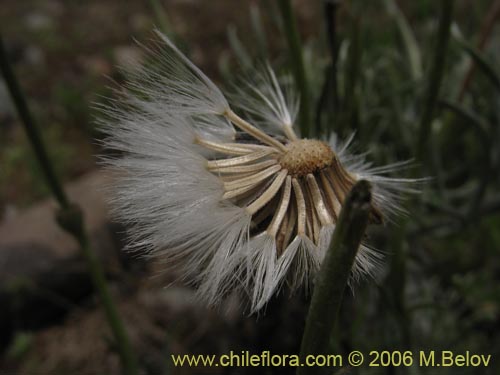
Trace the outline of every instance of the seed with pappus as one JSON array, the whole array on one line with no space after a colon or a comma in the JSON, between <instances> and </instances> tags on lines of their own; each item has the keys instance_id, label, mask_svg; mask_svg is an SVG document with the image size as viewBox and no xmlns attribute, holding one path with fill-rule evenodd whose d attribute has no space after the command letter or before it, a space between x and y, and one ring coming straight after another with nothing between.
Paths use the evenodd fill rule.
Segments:
<instances>
[{"instance_id":1,"label":"seed with pappus","mask_svg":"<svg viewBox=\"0 0 500 375\"><path fill-rule=\"evenodd\" d=\"M107 135L106 146L121 152L105 161L117 174L112 203L116 215L130 227L130 247L154 257L159 257L182 274L185 280L196 285L200 297L210 304L217 304L234 289L248 293L252 311L258 311L280 287L286 284L293 290L303 285L308 286L319 268L330 241L346 195L357 180L366 179L373 184L372 223L382 223L384 218L400 211L398 200L400 193L412 191L413 180L387 178L386 174L404 165L400 163L374 169L360 156L351 155L348 150L352 137L342 144L333 134L328 141L299 138L294 128L298 99L287 80L278 80L270 66L255 74L252 80L237 87L231 104L215 84L183 55L167 38L159 34L161 42L149 51L156 61L151 67L132 72L122 100L102 110L110 117L104 122ZM365 245L361 245L352 271L355 278L373 272L380 255Z\"/></svg>"}]
</instances>

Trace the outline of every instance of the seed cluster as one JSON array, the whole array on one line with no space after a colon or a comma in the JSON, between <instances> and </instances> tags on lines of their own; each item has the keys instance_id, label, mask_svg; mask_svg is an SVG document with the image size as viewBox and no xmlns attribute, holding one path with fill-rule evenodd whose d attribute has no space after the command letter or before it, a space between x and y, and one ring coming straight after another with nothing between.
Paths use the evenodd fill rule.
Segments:
<instances>
[{"instance_id":1,"label":"seed cluster","mask_svg":"<svg viewBox=\"0 0 500 375\"><path fill-rule=\"evenodd\" d=\"M252 218L251 235L257 235L266 232L275 239L278 253L284 252L296 236L306 237L317 245L320 240L320 232L323 227L332 226L337 222L344 199L357 180L342 165L329 145L319 140L298 139L294 136L284 141L280 141L262 132L232 112L227 112L227 117L237 126L255 139L255 143L238 141L231 143L216 143L198 138L197 143L216 152L218 157L207 162L207 169L218 176L224 187L223 199L227 199L236 205L245 209ZM372 217L377 221L381 220L380 212L373 206Z\"/></svg>"},{"instance_id":2,"label":"seed cluster","mask_svg":"<svg viewBox=\"0 0 500 375\"><path fill-rule=\"evenodd\" d=\"M286 146L287 150L285 154L281 156L279 162L281 166L289 171L290 175L297 177L303 177L310 173L316 172L332 164L335 155L329 146L323 141L304 139L291 142Z\"/></svg>"},{"instance_id":3,"label":"seed cluster","mask_svg":"<svg viewBox=\"0 0 500 375\"><path fill-rule=\"evenodd\" d=\"M234 85L231 100L165 36L159 34L162 43L155 43L150 50L153 63L136 71L123 89L123 105L114 102L104 107L107 137L105 145L116 151L106 158L106 163L117 178L113 203L116 212L130 230L130 246L160 259L198 289L197 295L211 305L217 304L234 290L243 291L250 298L252 311L258 311L285 283L292 289L310 285L326 255L348 193L359 178L373 184L371 222L381 222L381 207L388 215L401 213L399 202L402 193L415 192L414 180L390 177L385 175L405 166L406 162L374 167L361 155L352 154L349 146L353 137L343 141L332 135L330 143L312 139L300 139L293 129L301 103L290 78L279 79L269 66L254 72L248 81L240 80ZM362 243L352 264L353 277L374 273L379 255ZM233 111L232 103L260 125L256 127Z\"/></svg>"}]
</instances>

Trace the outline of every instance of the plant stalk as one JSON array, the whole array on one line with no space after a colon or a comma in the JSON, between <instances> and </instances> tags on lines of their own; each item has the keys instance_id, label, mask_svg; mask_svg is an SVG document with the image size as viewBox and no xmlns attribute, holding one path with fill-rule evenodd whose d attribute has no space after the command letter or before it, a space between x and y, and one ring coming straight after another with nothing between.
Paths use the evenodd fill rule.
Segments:
<instances>
[{"instance_id":1,"label":"plant stalk","mask_svg":"<svg viewBox=\"0 0 500 375\"><path fill-rule=\"evenodd\" d=\"M453 0L440 0L441 7L439 19L439 26L432 64L428 77L427 88L425 95L425 102L419 132L420 130L417 152L420 160L428 159L427 153L432 152L429 142L429 137L431 134L431 128L435 109L443 76L448 46L453 9Z\"/></svg>"},{"instance_id":2,"label":"plant stalk","mask_svg":"<svg viewBox=\"0 0 500 375\"><path fill-rule=\"evenodd\" d=\"M43 143L41 136L28 108L27 103L9 63L1 34L0 36L0 69L4 78L15 106L21 119L30 142L33 148L43 173L44 178L52 193L62 208L67 208L69 205L69 201L57 177Z\"/></svg>"},{"instance_id":3,"label":"plant stalk","mask_svg":"<svg viewBox=\"0 0 500 375\"><path fill-rule=\"evenodd\" d=\"M342 0L324 0L323 6L327 38L328 44L327 44L331 62L325 70L325 77L322 88L321 93L317 102L315 117L315 136L318 138L333 131L333 125L337 122L335 117L338 106L337 69L338 52L337 39L338 29L337 20L337 12ZM323 110L326 112L326 126L323 126L324 121L322 119Z\"/></svg>"},{"instance_id":4,"label":"plant stalk","mask_svg":"<svg viewBox=\"0 0 500 375\"><path fill-rule=\"evenodd\" d=\"M371 207L371 185L364 179L355 184L345 201L332 238L331 244L316 279L316 283L310 305L301 346L300 357L303 364L307 355L329 354L331 335L337 323L343 295L347 284L356 255L367 226ZM322 374L327 369L319 367L305 367L298 367L298 375Z\"/></svg>"},{"instance_id":5,"label":"plant stalk","mask_svg":"<svg viewBox=\"0 0 500 375\"><path fill-rule=\"evenodd\" d=\"M477 49L480 53L484 49L492 34L492 32L497 21L500 16L500 0L496 0L496 1L492 3L486 14L482 24L479 41ZM458 95L458 102L462 102L463 99L469 87L476 68L476 63L473 59L470 64L462 84L460 91Z\"/></svg>"},{"instance_id":6,"label":"plant stalk","mask_svg":"<svg viewBox=\"0 0 500 375\"><path fill-rule=\"evenodd\" d=\"M312 128L310 112L311 114L310 103L310 92L306 73L304 65L302 47L297 27L290 0L278 0L280 10L283 21L284 31L285 32L290 54L291 62L291 66L295 81L300 94L300 109L299 116L301 136L305 138L311 135L310 131Z\"/></svg>"},{"instance_id":7,"label":"plant stalk","mask_svg":"<svg viewBox=\"0 0 500 375\"><path fill-rule=\"evenodd\" d=\"M171 29L169 20L166 13L165 9L160 0L151 0L149 1L153 12L153 14L157 22L158 22L159 28L165 35L171 36L172 35L172 31Z\"/></svg>"},{"instance_id":8,"label":"plant stalk","mask_svg":"<svg viewBox=\"0 0 500 375\"><path fill-rule=\"evenodd\" d=\"M83 255L87 263L88 269L95 288L100 297L108 323L114 336L122 364L124 374L131 375L138 375L138 367L136 359L131 347L123 324L120 318L108 288L102 267L96 255L91 249L85 229L83 217L81 210L69 201L55 172L35 122L30 112L25 98L9 63L3 41L0 34L0 69L4 77L15 106L21 119L38 161L42 169L43 174L50 189L60 206L57 216L57 221L60 226L74 237L80 246Z\"/></svg>"},{"instance_id":9,"label":"plant stalk","mask_svg":"<svg viewBox=\"0 0 500 375\"><path fill-rule=\"evenodd\" d=\"M361 60L362 56L361 39L361 18L357 15L353 15L351 23L350 42L345 73L345 81L343 99L342 103L339 109L340 118L336 127L338 132L345 135L351 132L351 129L357 129L359 124L359 108L358 87L361 76Z\"/></svg>"}]
</instances>

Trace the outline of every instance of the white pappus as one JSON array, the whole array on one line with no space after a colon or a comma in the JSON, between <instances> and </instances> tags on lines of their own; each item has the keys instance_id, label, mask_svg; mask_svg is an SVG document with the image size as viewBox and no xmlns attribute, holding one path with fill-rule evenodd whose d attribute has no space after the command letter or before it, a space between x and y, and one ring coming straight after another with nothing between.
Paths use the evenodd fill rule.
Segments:
<instances>
[{"instance_id":1,"label":"white pappus","mask_svg":"<svg viewBox=\"0 0 500 375\"><path fill-rule=\"evenodd\" d=\"M114 212L130 229L130 247L151 256L160 258L180 272L186 281L195 284L200 297L210 304L218 304L231 290L240 289L248 295L252 312L261 309L277 290L286 283L292 289L311 282L324 257L346 194L357 180L366 179L372 183L374 200L370 222L381 222L384 216L399 212L398 202L400 193L413 191L414 180L389 178L386 174L401 166L401 163L372 169L362 156L351 155L348 150L351 139L341 144L334 135L329 142L311 139L300 139L294 129L298 100L289 85L284 89L270 67L257 74L252 82L239 89L233 107L215 84L183 55L165 36L158 34L162 41L157 50L152 51L158 65L132 73L122 99L102 109L108 119L102 120L106 134L105 147L118 151L117 156L107 157L105 161L116 177L113 189L112 205ZM362 244L353 267L353 278L372 273L379 257L378 253ZM244 119L232 109L240 108L248 117Z\"/></svg>"}]
</instances>

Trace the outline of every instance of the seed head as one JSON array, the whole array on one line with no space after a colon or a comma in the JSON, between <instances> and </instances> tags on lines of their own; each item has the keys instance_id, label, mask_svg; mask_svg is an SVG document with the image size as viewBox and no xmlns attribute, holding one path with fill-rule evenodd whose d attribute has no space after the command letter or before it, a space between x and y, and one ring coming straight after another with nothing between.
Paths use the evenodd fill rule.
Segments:
<instances>
[{"instance_id":1,"label":"seed head","mask_svg":"<svg viewBox=\"0 0 500 375\"><path fill-rule=\"evenodd\" d=\"M235 288L248 294L252 311L260 309L285 282L294 290L302 285L309 285L320 265L327 248L346 195L357 180L366 179L374 185L371 222L380 223L383 217L399 212L398 193L413 191L413 180L395 179L380 175L405 165L401 163L379 168L371 168L362 157L352 155L347 151L352 138L341 144L333 134L329 141L302 139L295 133L294 124L298 100L288 85L283 88L271 68L256 74L253 82L239 88L237 97L231 104L213 82L196 67L165 37L159 34L164 44L154 51L161 69L143 69L130 79L122 105L103 108L112 120L103 122L108 133L107 146L121 152L120 156L106 160L108 165L118 173L113 201L114 212L130 227L130 247L163 260L180 271L186 280L196 285L199 295L210 304L216 304ZM373 273L380 255L366 245L362 245L355 261L353 277Z\"/></svg>"},{"instance_id":2,"label":"seed head","mask_svg":"<svg viewBox=\"0 0 500 375\"><path fill-rule=\"evenodd\" d=\"M330 147L327 143L317 140L302 139L288 143L286 147L286 152L279 158L279 163L283 168L288 170L290 175L297 177L304 177L308 174L317 172L326 167L330 167L332 165L335 155Z\"/></svg>"}]
</instances>

